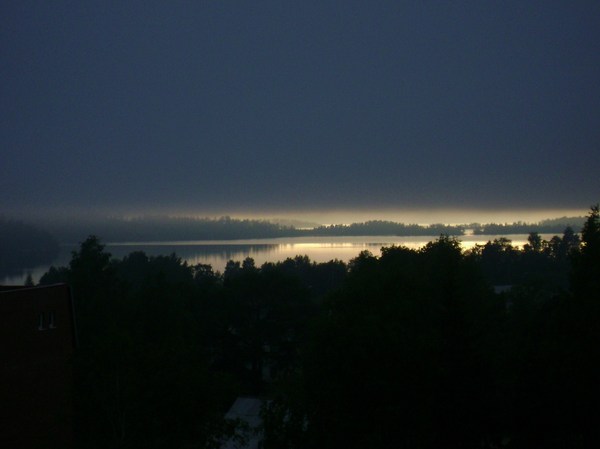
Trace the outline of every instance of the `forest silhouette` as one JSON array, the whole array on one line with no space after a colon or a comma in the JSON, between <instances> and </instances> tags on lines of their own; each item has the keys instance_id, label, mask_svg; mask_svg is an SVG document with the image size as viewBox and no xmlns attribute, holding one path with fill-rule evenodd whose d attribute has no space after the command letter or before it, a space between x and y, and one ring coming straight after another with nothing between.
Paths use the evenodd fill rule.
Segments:
<instances>
[{"instance_id":1,"label":"forest silhouette","mask_svg":"<svg viewBox=\"0 0 600 449\"><path fill-rule=\"evenodd\" d=\"M39 284L68 283L73 290L79 343L74 361L77 447L94 448L216 447L235 432L237 423L223 419L227 409L238 395L264 397L263 428L264 448L455 448L515 448L594 447L598 440L600 392L598 381L600 249L600 215L597 205L590 212L579 235L569 228L547 242L534 232L522 250L501 238L463 252L457 239L444 235L418 250L395 246L384 248L378 258L365 250L347 264L338 260L318 264L303 256L257 267L252 259L229 262L221 275L207 265L190 266L175 255L151 257L136 251L121 259L112 259L99 238L90 235L74 253L68 267L51 267Z\"/></svg>"}]
</instances>

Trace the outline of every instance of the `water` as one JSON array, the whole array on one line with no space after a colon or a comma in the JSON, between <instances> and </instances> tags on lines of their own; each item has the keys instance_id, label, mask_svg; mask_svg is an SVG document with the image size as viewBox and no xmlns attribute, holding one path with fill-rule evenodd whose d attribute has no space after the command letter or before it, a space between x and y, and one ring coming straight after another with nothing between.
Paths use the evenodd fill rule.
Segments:
<instances>
[{"instance_id":1,"label":"water","mask_svg":"<svg viewBox=\"0 0 600 449\"><path fill-rule=\"evenodd\" d=\"M418 249L438 236L420 236L410 237L388 236L360 236L358 237L310 237L217 241L174 241L152 242L108 242L105 250L120 259L134 251L142 251L151 256L176 254L189 264L211 264L214 270L222 271L229 260L241 261L248 257L254 258L257 267L266 262L275 262L299 255L306 255L313 261L320 263L336 259L346 262L355 257L363 250L367 250L379 256L381 247L401 245L414 249ZM466 235L459 238L464 249L472 248L476 244L484 244L488 241L501 237L511 239L513 246L521 246L528 242L525 234L499 236L495 235ZM43 265L27 270L21 275L1 279L0 284L9 285L23 285L27 274L31 274L34 282L38 282L42 275L49 269L50 265ZM68 266L72 251L77 250L77 246L63 246L58 257L51 265L58 266ZM552 234L542 234L543 239L548 240L552 238Z\"/></svg>"}]
</instances>

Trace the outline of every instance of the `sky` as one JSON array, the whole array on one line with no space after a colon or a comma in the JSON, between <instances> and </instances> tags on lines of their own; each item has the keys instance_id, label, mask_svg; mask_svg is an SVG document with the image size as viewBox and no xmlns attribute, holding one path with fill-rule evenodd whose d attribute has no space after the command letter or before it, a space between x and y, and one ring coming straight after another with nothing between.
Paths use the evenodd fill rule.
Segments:
<instances>
[{"instance_id":1,"label":"sky","mask_svg":"<svg viewBox=\"0 0 600 449\"><path fill-rule=\"evenodd\" d=\"M0 5L0 214L133 214L148 213L295 216L330 222L336 217L416 217L431 216L433 221L452 222L450 215L475 217L477 211L512 213L515 218L587 211L600 197L600 1L308 1L39 1L21 0Z\"/></svg>"}]
</instances>

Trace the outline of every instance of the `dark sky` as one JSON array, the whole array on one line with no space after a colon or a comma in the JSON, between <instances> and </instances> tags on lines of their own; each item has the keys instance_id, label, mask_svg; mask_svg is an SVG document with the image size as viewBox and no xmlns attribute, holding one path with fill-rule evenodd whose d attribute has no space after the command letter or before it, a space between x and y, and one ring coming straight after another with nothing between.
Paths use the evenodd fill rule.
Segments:
<instances>
[{"instance_id":1,"label":"dark sky","mask_svg":"<svg viewBox=\"0 0 600 449\"><path fill-rule=\"evenodd\" d=\"M0 11L0 79L1 123L0 208L6 211L45 209L181 210L205 212L445 208L586 208L600 199L600 1L306 1L21 1L3 2Z\"/></svg>"}]
</instances>

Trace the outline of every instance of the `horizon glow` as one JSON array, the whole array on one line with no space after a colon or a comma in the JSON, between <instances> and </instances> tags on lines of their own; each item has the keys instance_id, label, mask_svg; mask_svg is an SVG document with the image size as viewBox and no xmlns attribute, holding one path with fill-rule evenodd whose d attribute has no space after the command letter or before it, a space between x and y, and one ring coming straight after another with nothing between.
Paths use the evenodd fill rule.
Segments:
<instances>
[{"instance_id":1,"label":"horizon glow","mask_svg":"<svg viewBox=\"0 0 600 449\"><path fill-rule=\"evenodd\" d=\"M588 214L590 208L548 209L456 209L429 208L425 209L376 209L370 210L360 209L300 210L294 211L288 210L266 209L262 211L240 211L214 210L200 211L189 209L149 208L145 209L117 208L112 209L92 208L47 208L20 212L12 211L2 215L7 218L38 222L73 222L84 223L114 219L126 221L141 218L167 218L216 219L227 216L236 219L269 220L285 220L307 222L322 225L345 225L375 220L390 221L409 224L429 225L433 224L460 225L478 223L484 224L491 223L509 224L518 222L537 223L542 220L566 217L582 217Z\"/></svg>"}]
</instances>

